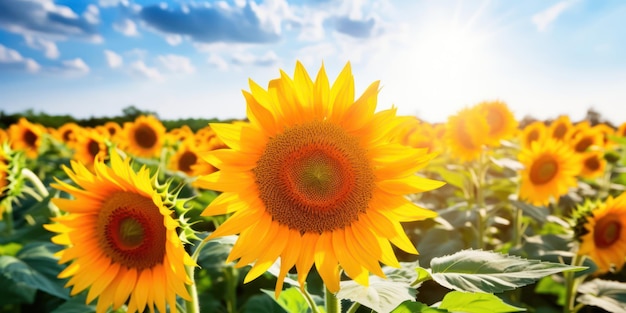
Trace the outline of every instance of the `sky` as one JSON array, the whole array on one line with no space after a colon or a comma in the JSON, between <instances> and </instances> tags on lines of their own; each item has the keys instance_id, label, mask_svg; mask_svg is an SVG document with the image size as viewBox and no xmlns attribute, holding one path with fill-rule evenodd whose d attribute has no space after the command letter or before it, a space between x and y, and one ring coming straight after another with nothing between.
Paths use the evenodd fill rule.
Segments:
<instances>
[{"instance_id":1,"label":"sky","mask_svg":"<svg viewBox=\"0 0 626 313\"><path fill-rule=\"evenodd\" d=\"M128 106L155 112L163 119L194 118L245 119L246 105L241 90L249 90L249 78L265 88L270 79L279 78L281 69L292 76L297 61L302 62L313 78L323 64L332 82L348 61L353 71L357 96L374 81L381 81L378 110L397 107L399 114L416 116L430 122L445 122L450 115L482 101L498 100L506 102L518 120L528 116L540 119L551 119L566 113L574 120L583 119L590 108L615 125L626 121L626 5L620 0L509 1L453 0L246 0L226 1L184 0L153 1L143 0L0 0L0 109L6 113L22 112L27 109L50 114L68 114L78 118L117 116Z\"/></svg>"}]
</instances>

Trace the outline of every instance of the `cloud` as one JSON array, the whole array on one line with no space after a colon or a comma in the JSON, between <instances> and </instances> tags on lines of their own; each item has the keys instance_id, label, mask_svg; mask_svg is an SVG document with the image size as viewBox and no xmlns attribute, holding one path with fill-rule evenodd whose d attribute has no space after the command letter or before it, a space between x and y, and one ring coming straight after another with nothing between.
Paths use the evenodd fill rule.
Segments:
<instances>
[{"instance_id":1,"label":"cloud","mask_svg":"<svg viewBox=\"0 0 626 313\"><path fill-rule=\"evenodd\" d=\"M372 36L374 27L376 22L373 17L366 20L358 20L345 16L343 17L336 17L331 19L336 31L357 38L367 38Z\"/></svg>"},{"instance_id":2,"label":"cloud","mask_svg":"<svg viewBox=\"0 0 626 313\"><path fill-rule=\"evenodd\" d=\"M88 7L87 12L87 17L77 15L73 10L66 6L56 4L51 0L13 0L11 1L0 1L0 27L10 32L22 35L45 36L56 38L64 39L68 37L75 37L87 39L96 42L103 40L97 33L96 25L92 23L94 14L93 8Z\"/></svg>"},{"instance_id":3,"label":"cloud","mask_svg":"<svg viewBox=\"0 0 626 313\"><path fill-rule=\"evenodd\" d=\"M215 53L211 53L208 58L207 61L209 64L223 71L228 69L228 63L221 57L217 54Z\"/></svg>"},{"instance_id":4,"label":"cloud","mask_svg":"<svg viewBox=\"0 0 626 313\"><path fill-rule=\"evenodd\" d=\"M137 30L136 24L131 20L129 19L124 19L114 24L113 25L113 29L121 33L126 36L132 37L133 36L138 36L139 34Z\"/></svg>"},{"instance_id":5,"label":"cloud","mask_svg":"<svg viewBox=\"0 0 626 313\"><path fill-rule=\"evenodd\" d=\"M123 58L118 54L110 50L104 50L105 57L108 65L111 68L116 68L120 67L123 63Z\"/></svg>"},{"instance_id":6,"label":"cloud","mask_svg":"<svg viewBox=\"0 0 626 313\"><path fill-rule=\"evenodd\" d=\"M195 69L190 60L186 57L172 54L166 55L161 55L156 58L165 68L171 72L178 73L190 74L195 72Z\"/></svg>"},{"instance_id":7,"label":"cloud","mask_svg":"<svg viewBox=\"0 0 626 313\"><path fill-rule=\"evenodd\" d=\"M0 70L24 71L33 73L39 71L41 67L37 62L32 59L28 58L24 58L20 53L1 44L0 45Z\"/></svg>"},{"instance_id":8,"label":"cloud","mask_svg":"<svg viewBox=\"0 0 626 313\"><path fill-rule=\"evenodd\" d=\"M43 51L46 58L52 59L56 59L61 55L55 43L51 41L38 37L35 37L28 35L25 36L26 43L29 47L34 49Z\"/></svg>"},{"instance_id":9,"label":"cloud","mask_svg":"<svg viewBox=\"0 0 626 313\"><path fill-rule=\"evenodd\" d=\"M143 7L139 13L139 18L147 25L161 32L171 35L179 35L187 37L194 41L206 43L223 42L261 43L276 42L280 37L279 30L276 29L275 20L262 20L257 12L259 7L253 2L247 2L244 7L230 6L224 2L219 2L213 5L206 4L202 5L185 6L184 9L170 9L163 5L154 5ZM262 16L267 15L265 11Z\"/></svg>"},{"instance_id":10,"label":"cloud","mask_svg":"<svg viewBox=\"0 0 626 313\"><path fill-rule=\"evenodd\" d=\"M100 21L100 14L98 7L95 5L92 4L88 5L83 15L86 21L92 24L98 24Z\"/></svg>"},{"instance_id":11,"label":"cloud","mask_svg":"<svg viewBox=\"0 0 626 313\"><path fill-rule=\"evenodd\" d=\"M76 58L69 60L65 60L61 62L61 66L57 68L52 68L52 71L59 70L65 74L72 75L83 75L89 73L90 69L88 65L80 58Z\"/></svg>"},{"instance_id":12,"label":"cloud","mask_svg":"<svg viewBox=\"0 0 626 313\"><path fill-rule=\"evenodd\" d=\"M165 38L167 43L173 46L176 46L182 43L183 38L179 35L166 35Z\"/></svg>"},{"instance_id":13,"label":"cloud","mask_svg":"<svg viewBox=\"0 0 626 313\"><path fill-rule=\"evenodd\" d=\"M561 1L551 6L544 10L533 15L531 21L536 26L537 30L541 32L546 31L549 26L567 9L576 1L570 0L564 0L566 1Z\"/></svg>"},{"instance_id":14,"label":"cloud","mask_svg":"<svg viewBox=\"0 0 626 313\"><path fill-rule=\"evenodd\" d=\"M278 56L272 51L268 51L267 53L261 56L256 56L250 53L238 53L232 56L231 62L236 65L244 65L267 66L272 66L278 63Z\"/></svg>"},{"instance_id":15,"label":"cloud","mask_svg":"<svg viewBox=\"0 0 626 313\"><path fill-rule=\"evenodd\" d=\"M130 69L131 73L137 76L150 79L152 80L161 81L164 79L161 73L155 68L148 67L141 59L130 64Z\"/></svg>"}]
</instances>

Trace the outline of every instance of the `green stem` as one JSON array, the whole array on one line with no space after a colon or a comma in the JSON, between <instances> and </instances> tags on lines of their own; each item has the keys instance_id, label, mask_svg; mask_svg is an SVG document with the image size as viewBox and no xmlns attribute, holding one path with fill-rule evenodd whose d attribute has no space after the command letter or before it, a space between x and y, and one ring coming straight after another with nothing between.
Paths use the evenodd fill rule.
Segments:
<instances>
[{"instance_id":1,"label":"green stem","mask_svg":"<svg viewBox=\"0 0 626 313\"><path fill-rule=\"evenodd\" d=\"M311 309L312 313L320 313L320 312L315 302L310 294L307 290L306 285L301 288L298 288L298 289L304 297L308 304Z\"/></svg>"},{"instance_id":2,"label":"green stem","mask_svg":"<svg viewBox=\"0 0 626 313\"><path fill-rule=\"evenodd\" d=\"M522 221L523 221L523 210L515 205L513 206L514 210L514 227L513 231L514 231L513 245L514 247L518 247L522 244L522 240L523 234L524 229Z\"/></svg>"},{"instance_id":3,"label":"green stem","mask_svg":"<svg viewBox=\"0 0 626 313\"><path fill-rule=\"evenodd\" d=\"M341 313L341 301L337 299L337 297L327 288L325 288L325 299L326 313Z\"/></svg>"},{"instance_id":4,"label":"green stem","mask_svg":"<svg viewBox=\"0 0 626 313\"><path fill-rule=\"evenodd\" d=\"M347 313L356 313L356 312L360 306L360 303L356 302L354 302L348 309L346 312Z\"/></svg>"},{"instance_id":5,"label":"green stem","mask_svg":"<svg viewBox=\"0 0 626 313\"><path fill-rule=\"evenodd\" d=\"M3 220L5 224L5 229L4 231L7 236L13 235L14 225L13 221L12 206L10 202L5 208L5 212L3 214Z\"/></svg>"},{"instance_id":6,"label":"green stem","mask_svg":"<svg viewBox=\"0 0 626 313\"><path fill-rule=\"evenodd\" d=\"M186 301L186 313L200 313L199 303L199 299L195 281L194 270L195 272L195 265L189 265L185 266L187 274L188 274L192 283L186 286L188 292L190 296L190 301Z\"/></svg>"},{"instance_id":7,"label":"green stem","mask_svg":"<svg viewBox=\"0 0 626 313\"><path fill-rule=\"evenodd\" d=\"M23 177L29 180L33 185L40 195L44 197L44 198L49 196L49 193L47 189L42 182L38 176L29 169L27 168L22 168L21 173L22 177Z\"/></svg>"},{"instance_id":8,"label":"green stem","mask_svg":"<svg viewBox=\"0 0 626 313\"><path fill-rule=\"evenodd\" d=\"M232 313L237 313L237 300L236 289L238 284L237 282L238 276L234 267L231 266L224 267L224 272L227 286L226 303L227 308L227 312Z\"/></svg>"},{"instance_id":9,"label":"green stem","mask_svg":"<svg viewBox=\"0 0 626 313\"><path fill-rule=\"evenodd\" d=\"M581 308L575 305L575 300L577 292L578 286L583 279L584 281L585 276L575 277L576 273L572 271L567 272L563 273L564 275L566 291L565 300L565 304L563 308L563 313L573 313L577 312ZM572 266L581 266L584 260L584 256L581 256L576 253L572 260Z\"/></svg>"}]
</instances>

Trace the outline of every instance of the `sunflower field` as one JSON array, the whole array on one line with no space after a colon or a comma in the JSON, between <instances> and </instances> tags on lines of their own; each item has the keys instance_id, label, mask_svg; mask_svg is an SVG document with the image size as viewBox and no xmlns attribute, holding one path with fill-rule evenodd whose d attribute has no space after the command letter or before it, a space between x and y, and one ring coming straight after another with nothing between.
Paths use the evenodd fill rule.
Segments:
<instances>
[{"instance_id":1,"label":"sunflower field","mask_svg":"<svg viewBox=\"0 0 626 313\"><path fill-rule=\"evenodd\" d=\"M294 312L298 313L413 312L626 312L626 157L626 123L618 125L590 120L572 121L566 114L547 121L517 119L503 100L489 100L461 109L442 123L430 123L413 116L397 116L395 107L378 109L379 82L374 82L357 95L349 62L334 80L329 80L323 66L313 76L298 62L291 77L284 72L264 87L251 80L244 96L247 115L243 120L210 122L200 127L168 127L155 115L143 114L124 122L109 120L89 127L71 121L55 128L23 117L0 131L0 312L25 312Z\"/></svg>"}]
</instances>

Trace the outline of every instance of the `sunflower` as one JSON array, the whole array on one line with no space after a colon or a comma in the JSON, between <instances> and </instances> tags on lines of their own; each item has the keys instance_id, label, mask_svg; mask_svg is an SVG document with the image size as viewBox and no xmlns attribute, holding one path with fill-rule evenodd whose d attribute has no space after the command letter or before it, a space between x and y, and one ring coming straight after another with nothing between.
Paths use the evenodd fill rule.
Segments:
<instances>
[{"instance_id":1,"label":"sunflower","mask_svg":"<svg viewBox=\"0 0 626 313\"><path fill-rule=\"evenodd\" d=\"M620 124L615 132L615 136L622 137L626 137L626 122L622 122L624 123Z\"/></svg>"},{"instance_id":2,"label":"sunflower","mask_svg":"<svg viewBox=\"0 0 626 313\"><path fill-rule=\"evenodd\" d=\"M189 176L197 176L196 172L193 170L195 165L199 162L201 158L199 153L199 149L194 145L192 140L189 139L179 144L175 152L171 157L168 164L169 169L176 171L180 171L184 173Z\"/></svg>"},{"instance_id":3,"label":"sunflower","mask_svg":"<svg viewBox=\"0 0 626 313\"><path fill-rule=\"evenodd\" d=\"M141 115L132 122L126 122L123 127L124 137L124 146L126 151L136 156L143 157L154 157L159 155L163 144L166 130L161 121L151 115Z\"/></svg>"},{"instance_id":4,"label":"sunflower","mask_svg":"<svg viewBox=\"0 0 626 313\"><path fill-rule=\"evenodd\" d=\"M573 125L568 115L561 115L555 120L551 122L548 128L548 135L553 138L557 140L566 140L573 127Z\"/></svg>"},{"instance_id":5,"label":"sunflower","mask_svg":"<svg viewBox=\"0 0 626 313\"><path fill-rule=\"evenodd\" d=\"M12 148L15 150L23 150L29 158L36 158L39 153L39 149L43 142L42 137L46 132L45 128L39 124L33 123L22 117L17 121L19 122L9 126L8 133Z\"/></svg>"},{"instance_id":6,"label":"sunflower","mask_svg":"<svg viewBox=\"0 0 626 313\"><path fill-rule=\"evenodd\" d=\"M354 100L354 82L349 62L343 69L331 87L323 65L313 83L303 65L297 61L293 80L281 70L281 78L270 81L267 91L250 80L250 92L244 91L250 123L210 124L216 135L232 149L214 150L205 158L220 170L197 180L202 187L222 192L202 213L206 216L234 213L208 237L240 234L227 260L238 260L237 267L255 263L243 281L248 282L263 274L280 256L280 269L276 286L276 297L280 292L286 275L294 264L302 287L313 263L329 291L338 292L341 271L359 283L367 285L369 272L384 277L379 261L392 266L399 266L390 243L409 253L418 253L399 223L435 217L435 212L418 207L404 196L437 188L444 183L416 176L416 172L427 164L434 155L400 144L392 138L397 126L405 120L396 116L395 108L375 113L379 83L373 82L359 99Z\"/></svg>"},{"instance_id":7,"label":"sunflower","mask_svg":"<svg viewBox=\"0 0 626 313\"><path fill-rule=\"evenodd\" d=\"M68 213L53 219L56 223L44 225L47 229L58 234L52 238L53 243L68 246L58 253L60 263L72 262L59 274L59 278L70 278L66 286L72 286L71 295L75 295L88 288L86 303L90 303L97 298L97 313L105 312L110 307L117 309L127 302L127 312L143 312L146 307L152 312L155 307L161 312L166 312L167 304L173 313L176 309L176 295L186 299L191 299L184 285L192 283L185 270L185 266L195 264L186 252L177 232L180 223L172 217L171 200L165 191L159 191L153 184L154 179L145 166L135 173L128 158L124 160L113 150L110 156L110 168L101 160L96 160L93 173L80 163L72 160L70 168L64 167L65 171L78 187L57 179L57 183L51 186L72 195L72 199L54 197L53 202L62 212Z\"/></svg>"},{"instance_id":8,"label":"sunflower","mask_svg":"<svg viewBox=\"0 0 626 313\"><path fill-rule=\"evenodd\" d=\"M546 138L547 128L545 124L541 121L534 121L523 128L521 135L521 145L522 149L530 149L531 144L536 141L540 142Z\"/></svg>"},{"instance_id":9,"label":"sunflower","mask_svg":"<svg viewBox=\"0 0 626 313\"><path fill-rule=\"evenodd\" d=\"M500 144L500 140L511 138L516 132L518 123L513 114L510 110L505 102L499 101L486 101L478 104L477 109L485 114L489 129L488 135L486 140L491 146L496 146Z\"/></svg>"},{"instance_id":10,"label":"sunflower","mask_svg":"<svg viewBox=\"0 0 626 313\"><path fill-rule=\"evenodd\" d=\"M103 137L112 141L118 141L118 138L122 137L123 129L120 125L120 124L114 121L108 121L101 125L97 126L96 129Z\"/></svg>"},{"instance_id":11,"label":"sunflower","mask_svg":"<svg viewBox=\"0 0 626 313\"><path fill-rule=\"evenodd\" d=\"M597 201L585 219L583 234L579 234L580 245L577 253L580 255L585 255L591 258L598 267L596 274L601 274L620 270L624 266L626 255L626 193L622 193L621 195L615 198L610 197L604 202Z\"/></svg>"},{"instance_id":12,"label":"sunflower","mask_svg":"<svg viewBox=\"0 0 626 313\"><path fill-rule=\"evenodd\" d=\"M76 133L77 137L74 147L75 148L74 159L84 164L88 167L92 167L97 157L102 157L106 155L107 151L107 146L105 142L105 138L101 135L101 133L93 129L84 129Z\"/></svg>"},{"instance_id":13,"label":"sunflower","mask_svg":"<svg viewBox=\"0 0 626 313\"><path fill-rule=\"evenodd\" d=\"M0 144L3 143L8 140L8 135L5 129L0 128Z\"/></svg>"},{"instance_id":14,"label":"sunflower","mask_svg":"<svg viewBox=\"0 0 626 313\"><path fill-rule=\"evenodd\" d=\"M77 139L76 133L83 129L77 123L69 122L64 124L60 127L54 132L54 137L58 140L64 143L69 147L73 148L75 143Z\"/></svg>"},{"instance_id":15,"label":"sunflower","mask_svg":"<svg viewBox=\"0 0 626 313\"><path fill-rule=\"evenodd\" d=\"M486 140L489 135L489 125L485 115L474 107L462 109L456 114L449 117L446 124L446 130L444 139L448 146L451 154L463 161L471 161L477 159L483 149L483 146L488 143Z\"/></svg>"},{"instance_id":16,"label":"sunflower","mask_svg":"<svg viewBox=\"0 0 626 313\"><path fill-rule=\"evenodd\" d=\"M193 138L194 134L193 130L187 125L182 125L181 127L175 128L167 132L165 136L165 141L167 145L172 146L185 141L190 138Z\"/></svg>"},{"instance_id":17,"label":"sunflower","mask_svg":"<svg viewBox=\"0 0 626 313\"><path fill-rule=\"evenodd\" d=\"M607 161L604 157L604 153L600 151L593 151L582 154L582 167L580 175L585 178L591 179L596 178L604 174L607 165Z\"/></svg>"},{"instance_id":18,"label":"sunflower","mask_svg":"<svg viewBox=\"0 0 626 313\"><path fill-rule=\"evenodd\" d=\"M585 127L575 132L574 136L569 139L569 142L573 150L577 153L583 153L592 150L598 150L604 146L603 135L598 130L589 127Z\"/></svg>"},{"instance_id":19,"label":"sunflower","mask_svg":"<svg viewBox=\"0 0 626 313\"><path fill-rule=\"evenodd\" d=\"M534 141L531 145L530 149L523 149L519 155L519 161L523 164L524 168L520 171L521 179L521 184L519 194L520 198L529 202L534 205L548 205L552 196L557 200L562 195L566 194L569 188L577 186L577 181L576 176L581 172L581 163L579 157L567 144L557 140L552 139L548 139L541 142Z\"/></svg>"}]
</instances>

